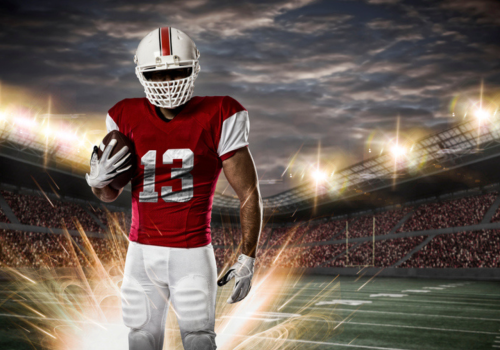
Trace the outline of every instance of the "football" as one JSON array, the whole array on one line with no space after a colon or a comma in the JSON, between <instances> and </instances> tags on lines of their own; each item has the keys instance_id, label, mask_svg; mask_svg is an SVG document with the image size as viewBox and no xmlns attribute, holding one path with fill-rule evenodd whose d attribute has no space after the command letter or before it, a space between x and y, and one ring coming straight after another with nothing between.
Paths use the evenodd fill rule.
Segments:
<instances>
[{"instance_id":1,"label":"football","mask_svg":"<svg viewBox=\"0 0 500 350\"><path fill-rule=\"evenodd\" d=\"M124 165L125 167L132 163L132 168L117 175L109 185L111 187L117 190L119 190L124 187L131 179L136 169L136 160L135 147L133 142L126 136L117 130L113 130L106 135L102 141L99 147L98 154L98 159L100 159L102 155L103 151L112 139L116 139L117 142L109 156L110 159L113 156L120 150L125 146L127 146L131 155Z\"/></svg>"}]
</instances>

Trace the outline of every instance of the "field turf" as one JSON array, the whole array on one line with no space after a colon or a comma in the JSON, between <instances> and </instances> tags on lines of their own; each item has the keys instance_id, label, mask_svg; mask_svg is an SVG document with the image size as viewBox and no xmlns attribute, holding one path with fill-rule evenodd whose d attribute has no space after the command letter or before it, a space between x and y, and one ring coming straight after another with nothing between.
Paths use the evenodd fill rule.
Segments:
<instances>
[{"instance_id":1,"label":"field turf","mask_svg":"<svg viewBox=\"0 0 500 350\"><path fill-rule=\"evenodd\" d=\"M262 297L268 294L279 294L268 311L259 315L260 323L259 330L274 326L288 317L294 317L296 321L304 317L305 322L293 323L305 329L312 328L305 332L290 331L279 348L294 349L368 349L389 350L400 349L413 350L500 349L500 282L493 282L423 279L401 279L377 277L370 281L368 277L339 277L331 284L332 276L304 276L297 281L284 281L278 292L265 283L258 289L258 296ZM2 304L0 312L0 349L5 350L35 349L24 339L30 338L30 327L23 324L24 330L16 325L24 315L19 314L20 310L12 301L4 302L7 295L7 284L0 284ZM255 346L249 345L243 348L263 350L271 348L274 341L267 335L263 334L268 346L255 341ZM218 301L226 300L231 288L219 289L222 294ZM308 324L307 315L329 315L334 317L316 318ZM268 283L281 283L278 279ZM36 319L32 313L29 319ZM317 335L324 330L328 333ZM238 336L247 337L252 334Z\"/></svg>"}]
</instances>

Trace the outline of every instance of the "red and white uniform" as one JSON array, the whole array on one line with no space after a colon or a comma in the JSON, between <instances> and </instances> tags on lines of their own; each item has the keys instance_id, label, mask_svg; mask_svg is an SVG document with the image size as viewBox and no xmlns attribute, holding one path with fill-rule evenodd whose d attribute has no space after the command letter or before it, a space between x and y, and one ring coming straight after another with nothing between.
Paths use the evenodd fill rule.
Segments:
<instances>
[{"instance_id":1,"label":"red and white uniform","mask_svg":"<svg viewBox=\"0 0 500 350\"><path fill-rule=\"evenodd\" d=\"M248 114L244 107L231 97L224 96L193 97L178 115L168 122L158 116L154 106L145 98L124 99L109 110L106 121L107 131L118 130L132 140L135 145L137 168L132 180L132 223L129 237L131 241L149 245L184 248L200 247L211 243L210 225L213 197L218 177L222 168L222 161L234 155L235 151L248 145L249 123Z\"/></svg>"}]
</instances>

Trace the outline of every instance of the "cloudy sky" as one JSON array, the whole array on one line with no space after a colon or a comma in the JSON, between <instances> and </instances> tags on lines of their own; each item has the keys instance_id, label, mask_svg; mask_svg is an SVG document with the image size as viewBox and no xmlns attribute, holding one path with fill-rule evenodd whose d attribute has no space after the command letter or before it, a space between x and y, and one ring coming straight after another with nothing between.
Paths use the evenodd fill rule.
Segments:
<instances>
[{"instance_id":1,"label":"cloudy sky","mask_svg":"<svg viewBox=\"0 0 500 350\"><path fill-rule=\"evenodd\" d=\"M442 130L460 121L455 102L473 101L478 96L480 83L484 81L484 93L496 99L500 82L500 2L483 0L410 1L400 0L358 0L314 1L305 0L213 1L206 0L140 1L100 1L92 0L11 2L2 0L0 4L0 77L2 84L2 104L14 99L13 90L29 104L44 104L50 94L52 98L52 112L82 114L74 121L104 133L104 118L108 109L123 98L145 96L134 74L133 56L140 39L156 27L173 26L185 32L195 40L201 53L201 73L196 84L195 95L232 95L248 109L251 117L250 146L262 180L278 179L297 152L291 171L298 175L318 161L318 146L321 166L330 169L343 167L360 161L378 152L384 140L394 137L398 116L402 135L421 135ZM285 184L261 186L265 196L276 193L297 184L300 179L296 176Z\"/></svg>"}]
</instances>

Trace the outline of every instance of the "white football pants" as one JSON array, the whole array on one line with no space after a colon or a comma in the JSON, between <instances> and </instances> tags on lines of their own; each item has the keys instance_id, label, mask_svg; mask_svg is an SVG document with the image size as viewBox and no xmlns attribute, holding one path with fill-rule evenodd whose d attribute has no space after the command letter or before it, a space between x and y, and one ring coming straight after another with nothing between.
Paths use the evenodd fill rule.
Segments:
<instances>
[{"instance_id":1,"label":"white football pants","mask_svg":"<svg viewBox=\"0 0 500 350\"><path fill-rule=\"evenodd\" d=\"M180 328L183 345L185 350L216 350L214 329L215 323L215 311L217 270L213 248L211 244L201 247L188 249L146 245L130 242L127 255L123 283L121 288L123 320L126 326L130 328L129 337L129 350L161 350L163 346L165 327L169 300L175 312Z\"/></svg>"}]
</instances>

